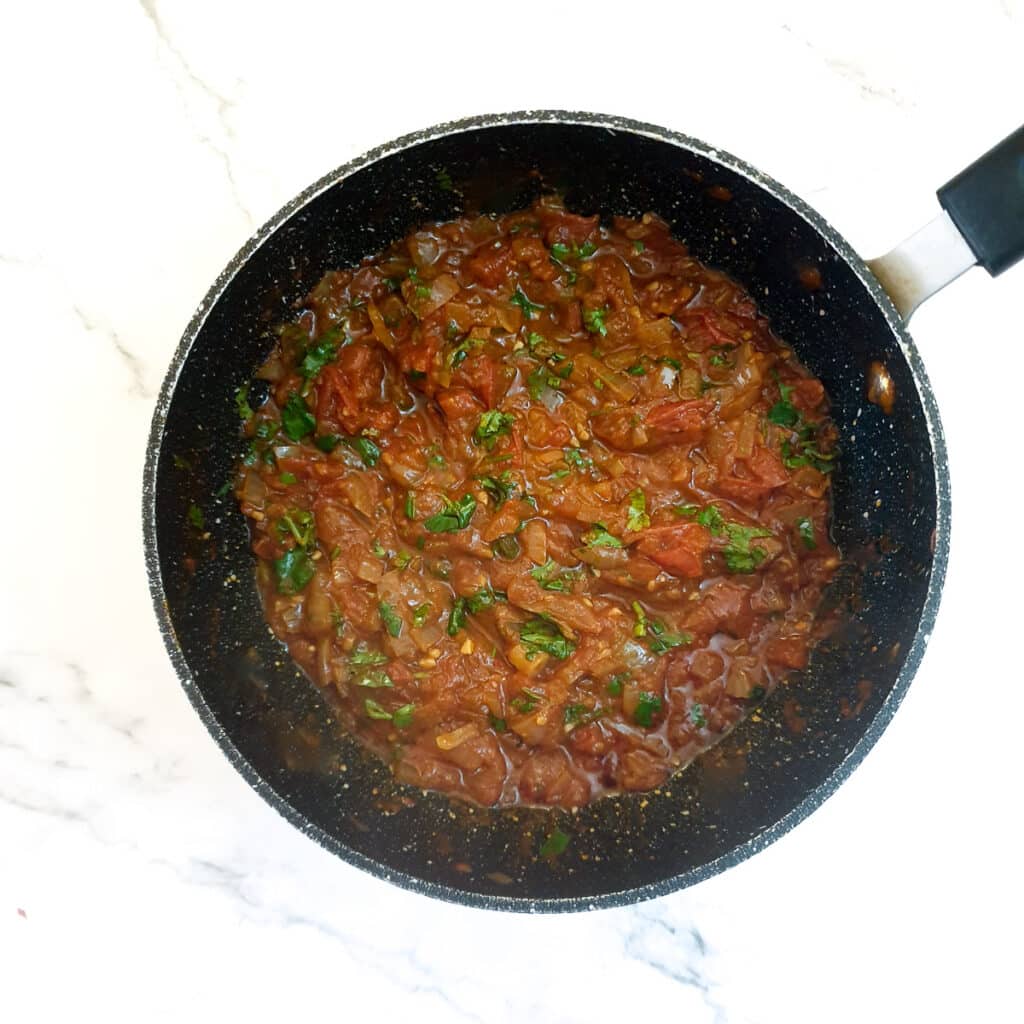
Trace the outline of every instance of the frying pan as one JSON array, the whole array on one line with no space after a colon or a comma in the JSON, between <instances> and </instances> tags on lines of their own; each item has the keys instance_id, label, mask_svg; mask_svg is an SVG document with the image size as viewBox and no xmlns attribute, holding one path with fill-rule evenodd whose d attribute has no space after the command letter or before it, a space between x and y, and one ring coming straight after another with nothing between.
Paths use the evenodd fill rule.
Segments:
<instances>
[{"instance_id":1,"label":"frying pan","mask_svg":"<svg viewBox=\"0 0 1024 1024\"><path fill-rule=\"evenodd\" d=\"M159 397L148 444L143 499L146 562L159 625L182 685L212 736L245 779L290 822L344 860L411 890L469 905L521 911L567 911L636 902L698 882L757 852L816 809L857 766L892 718L921 659L936 614L948 556L951 494L939 411L904 320L920 300L977 261L998 274L1024 252L1024 128L943 188L937 221L869 268L833 228L787 189L735 158L671 131L613 117L546 111L486 117L442 125L379 148L327 175L282 209L243 248L214 283L182 337ZM242 447L234 399L274 344L273 330L328 269L354 264L426 221L520 208L550 189L560 191L574 212L638 216L654 210L701 261L727 271L752 293L776 330L828 389L842 449L834 480L834 535L845 562L826 599L842 611L843 626L723 742L655 792L600 800L574 814L540 809L482 809L397 784L386 767L340 731L319 691L299 672L263 622L245 522L226 486ZM539 847L556 827L570 837L561 856L539 856Z\"/></svg>"}]
</instances>

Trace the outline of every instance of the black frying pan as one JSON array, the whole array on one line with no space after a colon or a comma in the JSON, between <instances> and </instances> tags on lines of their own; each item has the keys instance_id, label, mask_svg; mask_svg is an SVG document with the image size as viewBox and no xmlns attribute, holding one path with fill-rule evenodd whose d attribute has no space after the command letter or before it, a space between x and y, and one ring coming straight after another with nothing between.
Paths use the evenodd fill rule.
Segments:
<instances>
[{"instance_id":1,"label":"black frying pan","mask_svg":"<svg viewBox=\"0 0 1024 1024\"><path fill-rule=\"evenodd\" d=\"M856 767L893 716L921 659L936 613L948 555L950 502L945 446L931 388L901 316L865 263L821 217L775 182L737 160L681 135L613 117L536 111L442 125L373 151L321 179L269 221L220 274L185 332L159 396L147 452L143 504L147 567L160 627L185 690L213 736L239 771L280 813L326 848L380 877L430 895L488 908L559 911L635 902L701 881L763 848L816 808ZM576 814L524 809L482 810L396 784L384 766L338 732L319 693L296 669L263 622L245 524L230 494L222 494L242 446L233 395L261 363L273 344L272 326L292 316L293 306L328 269L356 263L425 221L521 207L551 188L564 193L569 208L585 214L660 214L700 260L727 271L752 292L778 332L827 386L843 450L834 479L834 536L849 563L828 597L848 608L847 624L728 738L658 792L601 800ZM970 246L945 218L877 268L906 315L920 298L975 261L998 273L1024 249L1024 129L948 185L939 198ZM538 846L556 825L572 837L559 858L537 857Z\"/></svg>"}]
</instances>

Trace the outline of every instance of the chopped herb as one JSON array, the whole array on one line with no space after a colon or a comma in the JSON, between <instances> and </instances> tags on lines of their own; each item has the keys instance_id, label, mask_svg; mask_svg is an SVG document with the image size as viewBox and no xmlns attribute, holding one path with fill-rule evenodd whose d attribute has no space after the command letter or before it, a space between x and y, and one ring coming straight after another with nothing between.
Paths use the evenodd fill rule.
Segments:
<instances>
[{"instance_id":1,"label":"chopped herb","mask_svg":"<svg viewBox=\"0 0 1024 1024\"><path fill-rule=\"evenodd\" d=\"M534 315L545 308L544 305L533 303L518 284L510 300L521 308L525 319L529 320L533 319Z\"/></svg>"},{"instance_id":2,"label":"chopped herb","mask_svg":"<svg viewBox=\"0 0 1024 1024\"><path fill-rule=\"evenodd\" d=\"M530 396L535 401L539 400L547 389L560 390L562 383L562 379L551 372L544 364L540 364L527 376L527 385Z\"/></svg>"},{"instance_id":3,"label":"chopped herb","mask_svg":"<svg viewBox=\"0 0 1024 1024\"><path fill-rule=\"evenodd\" d=\"M530 570L530 574L538 583L543 590L566 593L571 592L573 583L578 577L578 573L570 571L561 572L562 567L549 557L545 563Z\"/></svg>"},{"instance_id":4,"label":"chopped herb","mask_svg":"<svg viewBox=\"0 0 1024 1024\"><path fill-rule=\"evenodd\" d=\"M656 715L662 711L662 699L648 691L641 691L638 696L638 701L633 713L633 718L635 723L645 728L650 728Z\"/></svg>"},{"instance_id":5,"label":"chopped herb","mask_svg":"<svg viewBox=\"0 0 1024 1024\"><path fill-rule=\"evenodd\" d=\"M692 723L698 728L705 728L707 724L703 706L696 702L690 709L689 716Z\"/></svg>"},{"instance_id":6,"label":"chopped herb","mask_svg":"<svg viewBox=\"0 0 1024 1024\"><path fill-rule=\"evenodd\" d=\"M607 307L601 307L585 311L583 315L584 324L589 332L605 336L607 335L607 328L605 324L605 319L609 311Z\"/></svg>"},{"instance_id":7,"label":"chopped herb","mask_svg":"<svg viewBox=\"0 0 1024 1024\"><path fill-rule=\"evenodd\" d=\"M491 545L491 549L496 556L506 560L513 560L518 557L520 550L519 544L515 536L511 534L505 534L496 539Z\"/></svg>"},{"instance_id":8,"label":"chopped herb","mask_svg":"<svg viewBox=\"0 0 1024 1024\"><path fill-rule=\"evenodd\" d=\"M766 689L759 685L752 688L746 699L753 701L761 701L766 695Z\"/></svg>"},{"instance_id":9,"label":"chopped herb","mask_svg":"<svg viewBox=\"0 0 1024 1024\"><path fill-rule=\"evenodd\" d=\"M635 240L633 243L633 247L635 252L640 253L645 250L645 243L641 240Z\"/></svg>"},{"instance_id":10,"label":"chopped herb","mask_svg":"<svg viewBox=\"0 0 1024 1024\"><path fill-rule=\"evenodd\" d=\"M258 439L267 440L271 438L277 433L279 426L276 422L268 419L264 419L259 422L255 431L255 435Z\"/></svg>"},{"instance_id":11,"label":"chopped herb","mask_svg":"<svg viewBox=\"0 0 1024 1024\"><path fill-rule=\"evenodd\" d=\"M779 388L782 397L772 406L767 415L768 420L774 424L784 427L791 428L795 427L801 418L798 411L790 402L788 397L794 388L779 383Z\"/></svg>"},{"instance_id":12,"label":"chopped herb","mask_svg":"<svg viewBox=\"0 0 1024 1024\"><path fill-rule=\"evenodd\" d=\"M298 441L314 431L316 426L316 420L303 398L297 393L293 392L289 395L282 412L282 425L285 432L291 440Z\"/></svg>"},{"instance_id":13,"label":"chopped herb","mask_svg":"<svg viewBox=\"0 0 1024 1024\"><path fill-rule=\"evenodd\" d=\"M495 410L491 410L482 414L478 424L474 431L473 438L476 443L484 446L489 452L493 449L498 438L509 434L514 423L514 419L512 415Z\"/></svg>"},{"instance_id":14,"label":"chopped herb","mask_svg":"<svg viewBox=\"0 0 1024 1024\"><path fill-rule=\"evenodd\" d=\"M547 619L536 616L520 626L520 640L526 651L526 660L532 660L535 655L542 652L561 660L569 658L575 649L575 643L564 636L555 623Z\"/></svg>"},{"instance_id":15,"label":"chopped herb","mask_svg":"<svg viewBox=\"0 0 1024 1024\"><path fill-rule=\"evenodd\" d=\"M429 465L436 468L444 468L446 465L446 461L443 455L436 450L429 453L427 461Z\"/></svg>"},{"instance_id":16,"label":"chopped herb","mask_svg":"<svg viewBox=\"0 0 1024 1024\"><path fill-rule=\"evenodd\" d=\"M736 343L726 344L715 345L711 347L713 353L709 359L709 365L716 367L730 367L734 365L734 360L730 353L739 347Z\"/></svg>"},{"instance_id":17,"label":"chopped herb","mask_svg":"<svg viewBox=\"0 0 1024 1024\"><path fill-rule=\"evenodd\" d=\"M557 828L550 832L538 850L541 857L548 858L559 856L565 851L570 841L570 837L560 829Z\"/></svg>"},{"instance_id":18,"label":"chopped herb","mask_svg":"<svg viewBox=\"0 0 1024 1024\"><path fill-rule=\"evenodd\" d=\"M804 544L807 549L813 549L817 546L815 538L813 525L810 519L805 516L797 520L797 524L798 532Z\"/></svg>"},{"instance_id":19,"label":"chopped herb","mask_svg":"<svg viewBox=\"0 0 1024 1024\"><path fill-rule=\"evenodd\" d=\"M693 639L692 635L686 632L676 633L669 632L663 624L657 620L651 620L646 624L650 635L649 650L656 655L660 655L676 647L691 643Z\"/></svg>"},{"instance_id":20,"label":"chopped herb","mask_svg":"<svg viewBox=\"0 0 1024 1024\"><path fill-rule=\"evenodd\" d=\"M275 465L276 461L276 456L273 450L268 447L262 454L262 460L266 465L271 466Z\"/></svg>"},{"instance_id":21,"label":"chopped herb","mask_svg":"<svg viewBox=\"0 0 1024 1024\"><path fill-rule=\"evenodd\" d=\"M509 469L497 476L481 476L475 477L481 487L493 501L496 509L501 507L505 501L509 500L515 496L517 486Z\"/></svg>"},{"instance_id":22,"label":"chopped herb","mask_svg":"<svg viewBox=\"0 0 1024 1024\"><path fill-rule=\"evenodd\" d=\"M773 536L771 532L762 528L746 526L734 523L725 523L724 527L729 541L722 552L729 570L736 573L752 573L767 557L767 552L761 547L752 547L751 543L753 539Z\"/></svg>"},{"instance_id":23,"label":"chopped herb","mask_svg":"<svg viewBox=\"0 0 1024 1024\"><path fill-rule=\"evenodd\" d=\"M413 625L417 628L421 628L427 620L432 610L430 603L424 603L417 606L413 612Z\"/></svg>"},{"instance_id":24,"label":"chopped herb","mask_svg":"<svg viewBox=\"0 0 1024 1024\"><path fill-rule=\"evenodd\" d=\"M471 337L467 335L452 349L448 356L448 361L451 368L456 369L463 363L473 348L479 347L484 344L484 339Z\"/></svg>"},{"instance_id":25,"label":"chopped herb","mask_svg":"<svg viewBox=\"0 0 1024 1024\"><path fill-rule=\"evenodd\" d=\"M366 669L361 672L356 673L353 679L354 684L366 688L376 689L377 688L393 688L394 684L389 675L384 671L380 669Z\"/></svg>"},{"instance_id":26,"label":"chopped herb","mask_svg":"<svg viewBox=\"0 0 1024 1024\"><path fill-rule=\"evenodd\" d=\"M352 438L346 439L345 443L358 453L365 466L370 467L375 466L381 455L381 449L369 438L360 436Z\"/></svg>"},{"instance_id":27,"label":"chopped herb","mask_svg":"<svg viewBox=\"0 0 1024 1024\"><path fill-rule=\"evenodd\" d=\"M381 621L389 635L396 638L400 636L403 625L403 620L388 603L381 601L378 606Z\"/></svg>"},{"instance_id":28,"label":"chopped herb","mask_svg":"<svg viewBox=\"0 0 1024 1024\"><path fill-rule=\"evenodd\" d=\"M455 532L468 526L477 506L476 498L472 494L468 493L455 502L443 498L443 511L427 518L424 522L424 527L427 531L432 533Z\"/></svg>"},{"instance_id":29,"label":"chopped herb","mask_svg":"<svg viewBox=\"0 0 1024 1024\"><path fill-rule=\"evenodd\" d=\"M550 246L551 253L557 260L562 261L571 258L579 260L583 259L587 259L597 251L597 246L588 239L581 246L574 243L571 247L561 243L555 243Z\"/></svg>"},{"instance_id":30,"label":"chopped herb","mask_svg":"<svg viewBox=\"0 0 1024 1024\"><path fill-rule=\"evenodd\" d=\"M285 471L279 474L279 479L282 484L289 486L297 483L297 477L289 471Z\"/></svg>"},{"instance_id":31,"label":"chopped herb","mask_svg":"<svg viewBox=\"0 0 1024 1024\"><path fill-rule=\"evenodd\" d=\"M604 716L607 712L605 708L597 708L591 709L580 703L566 705L563 714L563 723L568 731L578 726L589 724Z\"/></svg>"},{"instance_id":32,"label":"chopped herb","mask_svg":"<svg viewBox=\"0 0 1024 1024\"><path fill-rule=\"evenodd\" d=\"M330 453L334 451L342 441L342 436L335 434L328 434L316 437L314 443L317 448L326 453Z\"/></svg>"},{"instance_id":33,"label":"chopped herb","mask_svg":"<svg viewBox=\"0 0 1024 1024\"><path fill-rule=\"evenodd\" d=\"M290 535L300 548L309 548L315 542L315 521L313 515L309 511L301 509L292 509L280 517L275 524L275 530L279 540L285 541Z\"/></svg>"},{"instance_id":34,"label":"chopped herb","mask_svg":"<svg viewBox=\"0 0 1024 1024\"><path fill-rule=\"evenodd\" d=\"M416 515L415 504L415 495L413 491L409 491L406 496L404 506L405 515L407 519L414 520Z\"/></svg>"},{"instance_id":35,"label":"chopped herb","mask_svg":"<svg viewBox=\"0 0 1024 1024\"><path fill-rule=\"evenodd\" d=\"M430 286L423 284L415 285L415 296L420 299L426 299L430 297L432 293L432 290Z\"/></svg>"},{"instance_id":36,"label":"chopped herb","mask_svg":"<svg viewBox=\"0 0 1024 1024\"><path fill-rule=\"evenodd\" d=\"M608 681L607 688L609 695L618 697L622 695L624 684L629 678L627 673L621 673L612 676Z\"/></svg>"},{"instance_id":37,"label":"chopped herb","mask_svg":"<svg viewBox=\"0 0 1024 1024\"><path fill-rule=\"evenodd\" d=\"M489 722L492 729L497 733L504 733L507 729L507 724L504 718L498 717L490 713L489 718Z\"/></svg>"},{"instance_id":38,"label":"chopped herb","mask_svg":"<svg viewBox=\"0 0 1024 1024\"><path fill-rule=\"evenodd\" d=\"M447 627L447 633L450 637L454 637L465 624L467 611L467 604L465 598L459 596L455 601L451 610Z\"/></svg>"},{"instance_id":39,"label":"chopped herb","mask_svg":"<svg viewBox=\"0 0 1024 1024\"><path fill-rule=\"evenodd\" d=\"M345 622L344 617L336 610L332 610L330 615L333 628L336 636L340 637L344 634Z\"/></svg>"},{"instance_id":40,"label":"chopped herb","mask_svg":"<svg viewBox=\"0 0 1024 1024\"><path fill-rule=\"evenodd\" d=\"M189 460L178 454L174 454L172 458L175 468L181 469L187 471L191 471L193 467Z\"/></svg>"},{"instance_id":41,"label":"chopped herb","mask_svg":"<svg viewBox=\"0 0 1024 1024\"><path fill-rule=\"evenodd\" d=\"M562 479L568 476L572 470L566 467L554 471L547 476L551 479Z\"/></svg>"},{"instance_id":42,"label":"chopped herb","mask_svg":"<svg viewBox=\"0 0 1024 1024\"><path fill-rule=\"evenodd\" d=\"M187 511L187 516L192 526L201 531L205 528L205 518L202 510L196 503L191 503Z\"/></svg>"},{"instance_id":43,"label":"chopped herb","mask_svg":"<svg viewBox=\"0 0 1024 1024\"><path fill-rule=\"evenodd\" d=\"M646 511L646 498L643 490L638 488L628 494L629 502L629 507L627 515L627 530L631 532L637 532L650 526L650 518Z\"/></svg>"},{"instance_id":44,"label":"chopped herb","mask_svg":"<svg viewBox=\"0 0 1024 1024\"><path fill-rule=\"evenodd\" d=\"M525 714L533 711L536 707L543 699L542 695L528 689L523 689L520 694L510 701L510 706L519 713Z\"/></svg>"},{"instance_id":45,"label":"chopped herb","mask_svg":"<svg viewBox=\"0 0 1024 1024\"><path fill-rule=\"evenodd\" d=\"M714 535L719 536L724 532L725 522L718 508L712 504L702 509L696 505L675 506L674 511L677 515L695 520L698 524L705 527Z\"/></svg>"},{"instance_id":46,"label":"chopped herb","mask_svg":"<svg viewBox=\"0 0 1024 1024\"><path fill-rule=\"evenodd\" d=\"M392 716L392 720L394 725L399 728L407 728L412 724L416 708L415 704L410 703L402 706L395 710Z\"/></svg>"},{"instance_id":47,"label":"chopped herb","mask_svg":"<svg viewBox=\"0 0 1024 1024\"><path fill-rule=\"evenodd\" d=\"M233 484L231 480L229 480L224 482L221 486L215 493L215 497L219 499L224 497L232 490Z\"/></svg>"},{"instance_id":48,"label":"chopped herb","mask_svg":"<svg viewBox=\"0 0 1024 1024\"><path fill-rule=\"evenodd\" d=\"M466 598L466 607L469 612L476 614L493 606L498 601L503 599L502 595L498 594L489 586L484 586Z\"/></svg>"},{"instance_id":49,"label":"chopped herb","mask_svg":"<svg viewBox=\"0 0 1024 1024\"><path fill-rule=\"evenodd\" d=\"M604 380L598 377L593 380L593 387L597 390L604 390L605 386Z\"/></svg>"},{"instance_id":50,"label":"chopped herb","mask_svg":"<svg viewBox=\"0 0 1024 1024\"><path fill-rule=\"evenodd\" d=\"M350 655L348 659L350 665L379 665L387 663L390 660L388 656L380 652L371 650L360 644Z\"/></svg>"},{"instance_id":51,"label":"chopped herb","mask_svg":"<svg viewBox=\"0 0 1024 1024\"><path fill-rule=\"evenodd\" d=\"M384 709L379 703L374 700L367 698L364 703L365 709L367 714L371 719L380 720L392 720L392 714Z\"/></svg>"},{"instance_id":52,"label":"chopped herb","mask_svg":"<svg viewBox=\"0 0 1024 1024\"><path fill-rule=\"evenodd\" d=\"M645 611L638 601L632 601L632 608L636 618L636 622L633 628L633 635L638 638L646 636L647 632L648 621Z\"/></svg>"},{"instance_id":53,"label":"chopped herb","mask_svg":"<svg viewBox=\"0 0 1024 1024\"><path fill-rule=\"evenodd\" d=\"M801 454L795 455L792 443L787 440L782 442L782 462L788 468L796 468L809 465L823 473L830 473L834 467L832 463L835 458L835 453L823 453L816 446L814 425L806 424L800 430L799 439L797 443Z\"/></svg>"},{"instance_id":54,"label":"chopped herb","mask_svg":"<svg viewBox=\"0 0 1024 1024\"><path fill-rule=\"evenodd\" d=\"M249 402L249 384L247 383L236 390L235 397L235 403L240 417L244 420L250 420L254 415L254 411Z\"/></svg>"},{"instance_id":55,"label":"chopped herb","mask_svg":"<svg viewBox=\"0 0 1024 1024\"><path fill-rule=\"evenodd\" d=\"M378 539L375 538L370 549L374 555L379 558L388 558L388 553Z\"/></svg>"},{"instance_id":56,"label":"chopped herb","mask_svg":"<svg viewBox=\"0 0 1024 1024\"><path fill-rule=\"evenodd\" d=\"M593 461L578 449L569 447L563 450L565 462L571 467L582 473L587 472L593 469L594 465Z\"/></svg>"},{"instance_id":57,"label":"chopped herb","mask_svg":"<svg viewBox=\"0 0 1024 1024\"><path fill-rule=\"evenodd\" d=\"M436 172L435 177L438 186L442 191L451 192L455 192L456 190L453 184L452 179L447 169L442 167Z\"/></svg>"},{"instance_id":58,"label":"chopped herb","mask_svg":"<svg viewBox=\"0 0 1024 1024\"><path fill-rule=\"evenodd\" d=\"M677 371L681 371L682 365L680 361L670 357L659 357L656 362L669 366Z\"/></svg>"},{"instance_id":59,"label":"chopped herb","mask_svg":"<svg viewBox=\"0 0 1024 1024\"><path fill-rule=\"evenodd\" d=\"M298 593L306 587L313 577L315 573L314 565L309 555L302 548L296 548L288 551L273 562L277 588L278 592L287 595L293 595Z\"/></svg>"},{"instance_id":60,"label":"chopped herb","mask_svg":"<svg viewBox=\"0 0 1024 1024\"><path fill-rule=\"evenodd\" d=\"M646 375L646 369L642 363L636 363L626 368L626 373L630 375L637 376Z\"/></svg>"},{"instance_id":61,"label":"chopped herb","mask_svg":"<svg viewBox=\"0 0 1024 1024\"><path fill-rule=\"evenodd\" d=\"M413 369L406 372L408 377L411 381L423 381L426 377L426 373L423 371Z\"/></svg>"},{"instance_id":62,"label":"chopped herb","mask_svg":"<svg viewBox=\"0 0 1024 1024\"><path fill-rule=\"evenodd\" d=\"M601 547L612 548L622 548L623 544L621 540L608 532L604 524L600 523L595 523L590 531L583 534L582 540L588 547L595 548Z\"/></svg>"},{"instance_id":63,"label":"chopped herb","mask_svg":"<svg viewBox=\"0 0 1024 1024\"><path fill-rule=\"evenodd\" d=\"M322 370L324 366L336 359L339 346L337 331L330 331L321 340L308 348L298 368L298 372L307 379L312 379Z\"/></svg>"}]
</instances>

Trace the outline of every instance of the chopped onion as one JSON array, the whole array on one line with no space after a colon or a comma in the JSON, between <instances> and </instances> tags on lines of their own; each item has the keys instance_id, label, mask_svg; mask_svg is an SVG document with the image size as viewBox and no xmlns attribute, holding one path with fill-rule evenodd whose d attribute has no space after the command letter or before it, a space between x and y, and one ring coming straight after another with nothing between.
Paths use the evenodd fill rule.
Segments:
<instances>
[{"instance_id":1,"label":"chopped onion","mask_svg":"<svg viewBox=\"0 0 1024 1024\"><path fill-rule=\"evenodd\" d=\"M469 723L449 732L440 734L435 738L435 742L438 748L446 751L454 749L475 735L478 732L476 723Z\"/></svg>"},{"instance_id":2,"label":"chopped onion","mask_svg":"<svg viewBox=\"0 0 1024 1024\"><path fill-rule=\"evenodd\" d=\"M246 471L239 493L241 502L250 505L255 509L262 510L264 505L267 493L267 488L261 476L251 469Z\"/></svg>"}]
</instances>

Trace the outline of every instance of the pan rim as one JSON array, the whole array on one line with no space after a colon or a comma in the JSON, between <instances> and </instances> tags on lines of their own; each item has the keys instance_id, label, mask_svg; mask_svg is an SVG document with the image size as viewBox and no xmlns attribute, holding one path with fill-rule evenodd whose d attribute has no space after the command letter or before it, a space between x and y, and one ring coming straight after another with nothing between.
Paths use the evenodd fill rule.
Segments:
<instances>
[{"instance_id":1,"label":"pan rim","mask_svg":"<svg viewBox=\"0 0 1024 1024\"><path fill-rule=\"evenodd\" d=\"M919 667L936 620L949 557L951 498L947 451L937 403L919 353L893 303L857 252L822 215L770 176L729 153L684 134L636 120L613 115L557 110L534 110L472 116L413 132L374 148L322 176L279 209L243 244L214 281L192 316L176 348L156 402L147 441L142 490L142 522L147 579L161 636L181 685L203 723L233 767L268 804L301 832L346 862L408 891L469 907L530 913L561 913L622 907L660 897L704 881L746 860L787 833L824 803L858 766L890 723ZM926 423L935 471L936 513L934 552L921 619L891 691L860 739L841 762L776 823L712 861L655 882L590 896L534 898L484 894L430 881L381 864L325 832L279 795L237 748L205 700L180 647L164 594L157 536L156 478L165 424L182 369L196 339L223 293L259 247L312 200L349 176L381 160L435 139L481 129L542 124L576 125L647 137L673 145L719 164L760 186L809 224L851 268L884 317L910 367Z\"/></svg>"}]
</instances>

